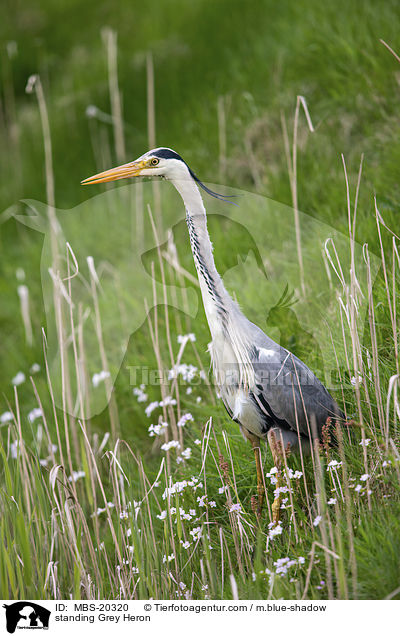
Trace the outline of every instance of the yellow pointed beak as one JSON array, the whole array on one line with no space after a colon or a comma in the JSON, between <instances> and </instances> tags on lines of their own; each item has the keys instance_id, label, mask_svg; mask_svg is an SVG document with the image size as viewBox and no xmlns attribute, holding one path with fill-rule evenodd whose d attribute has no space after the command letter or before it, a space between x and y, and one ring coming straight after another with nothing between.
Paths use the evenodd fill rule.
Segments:
<instances>
[{"instance_id":1,"label":"yellow pointed beak","mask_svg":"<svg viewBox=\"0 0 400 636\"><path fill-rule=\"evenodd\" d=\"M108 182L131 177L140 176L141 171L147 167L147 162L144 160L140 161L136 161L125 164L100 173L99 173L81 181L81 185L88 185Z\"/></svg>"}]
</instances>

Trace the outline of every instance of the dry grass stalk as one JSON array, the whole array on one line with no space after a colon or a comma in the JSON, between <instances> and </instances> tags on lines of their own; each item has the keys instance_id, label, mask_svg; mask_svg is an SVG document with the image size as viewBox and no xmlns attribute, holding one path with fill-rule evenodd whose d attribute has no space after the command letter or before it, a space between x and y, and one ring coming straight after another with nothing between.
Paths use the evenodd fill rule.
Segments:
<instances>
[{"instance_id":1,"label":"dry grass stalk","mask_svg":"<svg viewBox=\"0 0 400 636\"><path fill-rule=\"evenodd\" d=\"M118 411L111 378L109 370L109 366L104 342L101 317L99 305L97 288L99 285L99 281L95 267L93 258L89 256L87 260L90 276L90 286L95 315L95 327L100 353L102 368L106 373L105 383L111 427L113 437L116 439L119 433L120 427Z\"/></svg>"},{"instance_id":2,"label":"dry grass stalk","mask_svg":"<svg viewBox=\"0 0 400 636\"><path fill-rule=\"evenodd\" d=\"M118 55L117 42L117 33L113 30L109 28L104 28L102 34L105 42L107 53L109 91L114 132L114 138L115 152L118 163L124 163L126 160L126 156L122 112L121 97L118 84L118 76L117 59Z\"/></svg>"},{"instance_id":3,"label":"dry grass stalk","mask_svg":"<svg viewBox=\"0 0 400 636\"><path fill-rule=\"evenodd\" d=\"M298 203L297 166L298 135L299 115L301 106L305 114L308 127L311 133L315 131L310 116L305 98L299 95L297 97L293 127L292 147L290 151L289 139L285 117L281 113L281 119L286 157L287 161L294 214L297 253L298 259L301 291L304 297L306 296L306 289L304 275L304 268L302 252L300 221Z\"/></svg>"},{"instance_id":4,"label":"dry grass stalk","mask_svg":"<svg viewBox=\"0 0 400 636\"><path fill-rule=\"evenodd\" d=\"M26 342L28 346L32 346L33 342L33 336L31 319L30 315L29 298L29 288L25 285L19 285L17 289L20 302L20 306L22 319L24 327L25 335Z\"/></svg>"},{"instance_id":5,"label":"dry grass stalk","mask_svg":"<svg viewBox=\"0 0 400 636\"><path fill-rule=\"evenodd\" d=\"M156 127L155 104L155 89L154 68L153 57L151 51L148 51L146 58L147 90L147 113L148 141L149 149L156 148ZM162 228L161 200L160 185L156 179L152 181L154 204L154 209L158 227Z\"/></svg>"},{"instance_id":6,"label":"dry grass stalk","mask_svg":"<svg viewBox=\"0 0 400 636\"><path fill-rule=\"evenodd\" d=\"M59 227L55 211L55 199L54 176L50 127L46 102L42 85L41 80L39 75L33 75L29 77L26 88L27 93L35 92L37 97L41 122L44 147L45 161L46 189L46 194L48 217L50 229L52 260L54 272L58 270L58 256L57 235L59 232Z\"/></svg>"},{"instance_id":7,"label":"dry grass stalk","mask_svg":"<svg viewBox=\"0 0 400 636\"><path fill-rule=\"evenodd\" d=\"M217 98L217 109L218 129L219 151L219 164L220 178L223 184L226 178L227 154L227 146L226 125L225 102L225 97L222 95Z\"/></svg>"}]
</instances>

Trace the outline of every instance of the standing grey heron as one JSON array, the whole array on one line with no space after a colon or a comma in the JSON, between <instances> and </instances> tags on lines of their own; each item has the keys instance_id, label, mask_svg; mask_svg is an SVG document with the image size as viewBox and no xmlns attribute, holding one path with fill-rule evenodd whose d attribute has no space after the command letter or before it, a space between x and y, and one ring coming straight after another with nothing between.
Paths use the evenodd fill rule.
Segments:
<instances>
[{"instance_id":1,"label":"standing grey heron","mask_svg":"<svg viewBox=\"0 0 400 636\"><path fill-rule=\"evenodd\" d=\"M81 182L85 185L101 183L132 177L163 177L173 184L183 199L192 252L198 276L205 311L212 339L210 351L215 382L227 411L231 418L238 423L243 434L252 444L256 460L258 502L257 513L260 518L265 491L260 452L260 440L268 440L276 467L280 469L285 452L308 448L312 440L321 434L323 427L344 416L332 396L305 363L270 338L258 327L247 319L227 291L215 265L212 245L207 228L207 217L199 187L220 200L228 200L225 196L214 192L205 186L176 152L168 148L157 148L146 153L134 161L95 175ZM274 523L279 521L281 500L278 489L272 508Z\"/></svg>"}]
</instances>

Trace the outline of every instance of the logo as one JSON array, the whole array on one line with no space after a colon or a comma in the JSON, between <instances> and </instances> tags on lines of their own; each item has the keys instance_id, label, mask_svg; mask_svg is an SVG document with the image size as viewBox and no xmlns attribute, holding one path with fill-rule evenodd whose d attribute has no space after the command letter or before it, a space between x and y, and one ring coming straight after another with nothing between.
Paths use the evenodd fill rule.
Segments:
<instances>
[{"instance_id":1,"label":"logo","mask_svg":"<svg viewBox=\"0 0 400 636\"><path fill-rule=\"evenodd\" d=\"M50 616L51 612L47 609L35 603L28 601L20 601L8 605L4 604L3 606L6 611L6 628L9 633L13 634L16 629L48 629Z\"/></svg>"}]
</instances>

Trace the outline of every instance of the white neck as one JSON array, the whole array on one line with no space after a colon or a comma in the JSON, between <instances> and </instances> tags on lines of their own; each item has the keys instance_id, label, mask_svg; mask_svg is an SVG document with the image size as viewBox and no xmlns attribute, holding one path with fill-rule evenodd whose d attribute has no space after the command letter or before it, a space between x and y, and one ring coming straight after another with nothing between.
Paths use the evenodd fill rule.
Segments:
<instances>
[{"instance_id":1,"label":"white neck","mask_svg":"<svg viewBox=\"0 0 400 636\"><path fill-rule=\"evenodd\" d=\"M184 202L191 247L199 280L205 310L211 333L214 338L225 327L227 311L233 302L225 288L215 265L212 244L208 233L206 211L198 187L192 178L186 179L173 179L172 182L180 194Z\"/></svg>"},{"instance_id":2,"label":"white neck","mask_svg":"<svg viewBox=\"0 0 400 636\"><path fill-rule=\"evenodd\" d=\"M254 376L249 355L249 348L246 338L246 327L247 321L236 304L231 298L225 288L222 280L216 269L212 251L212 246L207 228L207 218L201 195L195 182L188 174L187 178L180 179L174 178L170 179L180 194L184 202L192 252L200 284L204 307L212 338L210 352L216 380L220 387L224 386L224 372L229 368L233 368L239 372L238 381L240 385L246 388L254 385Z\"/></svg>"}]
</instances>

